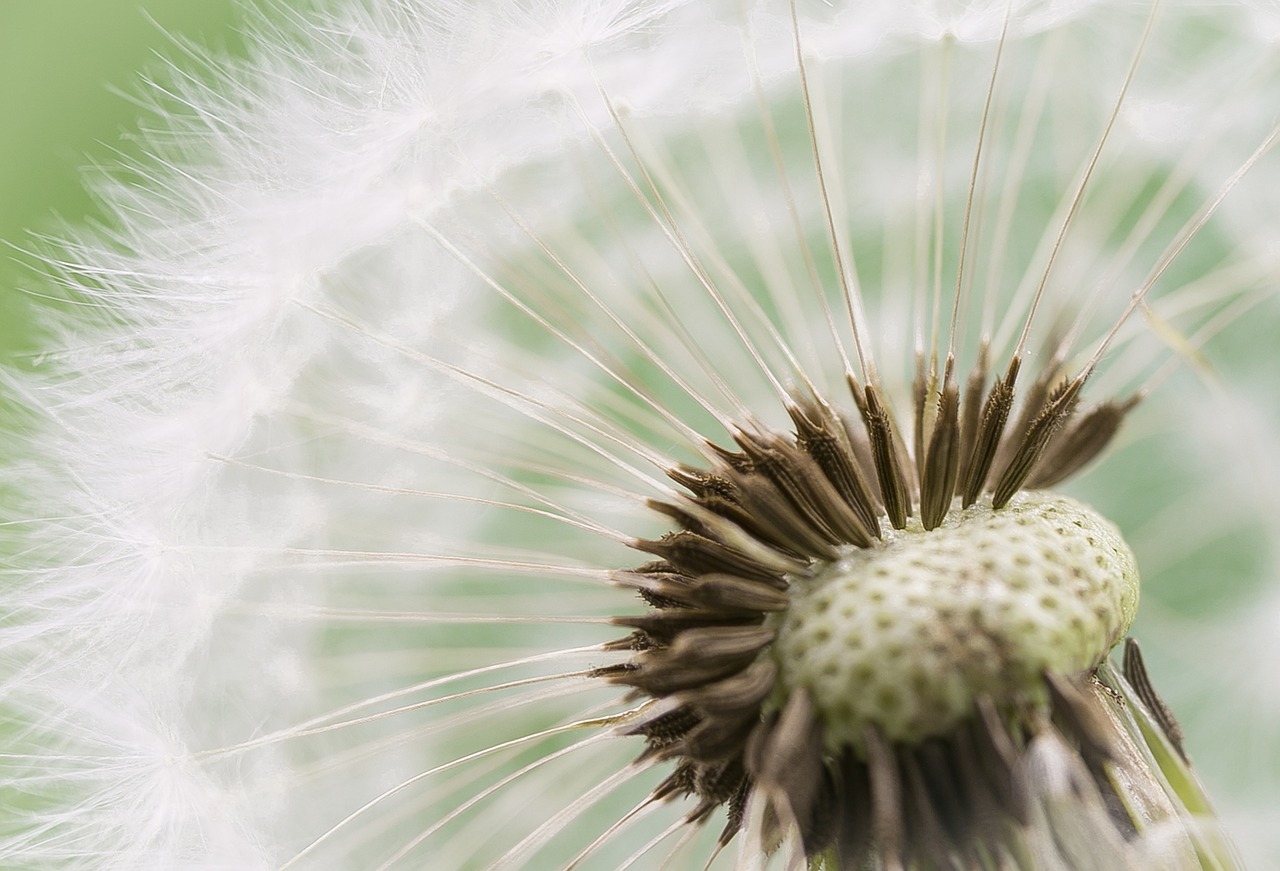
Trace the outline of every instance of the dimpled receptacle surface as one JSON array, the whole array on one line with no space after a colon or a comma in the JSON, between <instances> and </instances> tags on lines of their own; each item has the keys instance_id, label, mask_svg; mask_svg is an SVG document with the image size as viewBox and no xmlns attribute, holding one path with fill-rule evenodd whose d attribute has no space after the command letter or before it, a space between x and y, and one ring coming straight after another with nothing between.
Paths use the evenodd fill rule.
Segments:
<instances>
[{"instance_id":1,"label":"dimpled receptacle surface","mask_svg":"<svg viewBox=\"0 0 1280 871\"><path fill-rule=\"evenodd\" d=\"M1138 573L1130 550L1113 524L1080 502L1048 492L1026 492L996 511L988 503L953 509L939 528L927 532L914 520L905 530L890 530L883 541L868 549L852 548L811 577L794 579L790 607L779 619L773 653L780 667L781 691L806 686L825 724L827 745L861 747L866 726L875 724L889 741L914 742L945 731L970 712L978 695L988 693L999 703L1036 702L1044 698L1042 673L1076 674L1095 667L1128 629L1138 604Z\"/></svg>"}]
</instances>

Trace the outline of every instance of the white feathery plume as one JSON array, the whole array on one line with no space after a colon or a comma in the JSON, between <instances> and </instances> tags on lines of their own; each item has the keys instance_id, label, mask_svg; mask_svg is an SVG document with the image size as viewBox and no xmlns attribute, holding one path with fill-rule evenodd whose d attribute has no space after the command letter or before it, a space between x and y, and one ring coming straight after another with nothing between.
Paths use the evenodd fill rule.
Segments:
<instances>
[{"instance_id":1,"label":"white feathery plume","mask_svg":"<svg viewBox=\"0 0 1280 871\"><path fill-rule=\"evenodd\" d=\"M1092 389L1099 398L1151 388L1108 460L1073 486L1126 529L1144 572L1142 634L1156 680L1183 721L1192 758L1251 868L1268 868L1280 846L1268 816L1280 802L1280 662L1276 367L1257 369L1277 320L1276 155L1280 23L1268 3L1166 6L1142 43L1149 5L1096 2L800 2L795 25L788 4L673 0L527 0L516 4L385 0L303 13L279 7L257 24L249 62L187 59L217 68L212 85L178 67L154 86L149 156L108 185L109 222L49 255L50 275L71 304L49 313L50 349L33 373L11 376L20 461L8 472L2 614L0 865L33 869L319 869L616 867L780 866L786 855L713 850L719 826L679 826L692 803L645 804L666 770L632 763L643 743L613 733L634 702L591 672L623 661L609 616L644 612L614 573L643 561L627 544L668 528L645 500L674 498L665 468L698 460L730 421L785 425L779 394L805 385L847 398L846 367L905 396L917 347L945 348L954 285L961 288L957 351L971 360L984 333L999 361L1017 344L1042 275L1049 275L1025 349L1043 358L1064 338L1071 369L1085 366L1136 291L1158 278L1109 346ZM1073 775L1048 742L1035 748L1050 812ZM988 131L970 219L964 214L979 129ZM1075 210L1071 200L1117 104L1117 117ZM1155 833L1125 855L1161 868ZM1003 52L987 128L982 113L998 45ZM796 54L805 67L814 133L808 129ZM963 275L956 275L962 225L972 220ZM1116 104L1137 45L1144 45L1131 88ZM1224 564L1249 544L1248 565Z\"/></svg>"}]
</instances>

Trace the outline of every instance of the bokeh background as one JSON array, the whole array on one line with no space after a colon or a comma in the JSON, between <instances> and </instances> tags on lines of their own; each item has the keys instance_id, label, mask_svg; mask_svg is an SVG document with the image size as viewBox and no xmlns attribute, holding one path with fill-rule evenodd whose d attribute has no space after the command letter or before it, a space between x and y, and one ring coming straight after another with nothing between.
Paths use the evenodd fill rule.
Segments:
<instances>
[{"instance_id":1,"label":"bokeh background","mask_svg":"<svg viewBox=\"0 0 1280 871\"><path fill-rule=\"evenodd\" d=\"M237 25L237 3L225 0L0 0L0 243L0 358L19 361L39 348L30 320L29 292L37 285L18 250L33 247L33 234L57 233L63 222L78 226L99 214L84 183L86 167L112 164L139 151L130 131L136 128L139 109L130 99L140 91L142 75L163 65L162 58L180 56L184 39L220 52L243 53L243 43Z\"/></svg>"}]
</instances>

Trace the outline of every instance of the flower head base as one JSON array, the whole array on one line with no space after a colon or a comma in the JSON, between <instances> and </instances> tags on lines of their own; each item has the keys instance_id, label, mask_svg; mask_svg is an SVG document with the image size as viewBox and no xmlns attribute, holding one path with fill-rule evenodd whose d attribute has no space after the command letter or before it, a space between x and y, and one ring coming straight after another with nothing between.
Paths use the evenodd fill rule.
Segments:
<instances>
[{"instance_id":1,"label":"flower head base","mask_svg":"<svg viewBox=\"0 0 1280 871\"><path fill-rule=\"evenodd\" d=\"M860 752L864 730L873 726L890 742L916 743L952 729L984 694L1006 708L1047 702L1045 675L1086 675L1098 666L1131 624L1137 604L1137 570L1131 553L1112 525L1075 500L1039 492L1018 495L1002 510L980 504L952 513L938 530L910 529L871 549L853 550L815 571L813 577L793 579L790 605L779 621L776 646L783 688L810 690L829 747L848 746Z\"/></svg>"},{"instance_id":2,"label":"flower head base","mask_svg":"<svg viewBox=\"0 0 1280 871\"><path fill-rule=\"evenodd\" d=\"M1043 491L1019 491L1026 480L1057 481L1101 451L1132 403L1106 403L1098 410L1077 414L1081 378L1048 390L1049 374L1008 432L1018 360L988 389L985 371L973 372L968 399L988 393L982 411L960 404L950 364L933 396L922 385L938 383L937 373L918 372L916 456L906 453L893 412L872 389L851 382L859 417L843 416L817 396L788 405L795 436L772 433L760 425L733 429L738 451L709 444L712 467L669 470L688 496L652 507L680 523L680 531L632 545L660 558L616 577L619 584L637 589L652 611L614 621L635 630L619 647L636 651L629 661L596 674L653 698L622 731L647 738L646 758L675 760L675 770L653 793L654 801L682 793L697 796L691 821L727 806L723 845L743 827L752 797L764 803L763 844L774 843L791 826L812 861L831 855L839 868L861 868L871 855L891 869L915 862L979 869L978 855L1017 855L1030 849L1029 747L1046 742L1076 778L1089 771L1088 793L1112 808L1106 836L1120 845L1146 820L1126 810L1111 768L1122 739L1108 724L1098 669L1132 622L1139 598L1136 561L1114 526L1081 503Z\"/></svg>"}]
</instances>

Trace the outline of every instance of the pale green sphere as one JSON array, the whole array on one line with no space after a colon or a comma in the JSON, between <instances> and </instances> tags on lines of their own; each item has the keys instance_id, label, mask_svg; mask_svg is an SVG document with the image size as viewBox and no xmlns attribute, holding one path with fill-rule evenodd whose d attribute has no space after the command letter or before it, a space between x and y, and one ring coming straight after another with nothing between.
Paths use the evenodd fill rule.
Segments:
<instances>
[{"instance_id":1,"label":"pale green sphere","mask_svg":"<svg viewBox=\"0 0 1280 871\"><path fill-rule=\"evenodd\" d=\"M927 532L915 521L869 548L850 548L811 577L793 579L790 607L778 617L773 655L779 665L780 693L806 687L823 722L828 746L861 748L866 726L875 725L888 740L911 743L946 731L971 712L978 696L988 694L999 704L1039 704L1045 699L1044 672L1073 676L1096 667L1127 631L1137 608L1139 581L1134 556L1114 525L1080 502L1048 492L1021 492L999 511L984 503L950 511L941 527Z\"/></svg>"}]
</instances>

